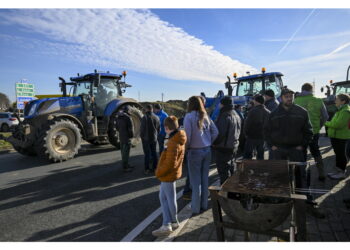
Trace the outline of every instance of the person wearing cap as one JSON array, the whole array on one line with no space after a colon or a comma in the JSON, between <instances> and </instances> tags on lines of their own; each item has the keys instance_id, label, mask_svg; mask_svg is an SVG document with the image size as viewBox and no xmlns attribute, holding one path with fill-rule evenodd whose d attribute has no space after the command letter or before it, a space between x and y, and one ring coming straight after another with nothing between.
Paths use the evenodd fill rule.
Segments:
<instances>
[{"instance_id":1,"label":"person wearing cap","mask_svg":"<svg viewBox=\"0 0 350 250\"><path fill-rule=\"evenodd\" d=\"M133 123L129 113L129 106L127 105L122 108L122 109L118 111L117 115L116 124L116 128L119 133L120 147L122 159L123 171L126 172L131 172L133 169L133 167L129 165L129 157L131 145L131 140L134 136L134 134Z\"/></svg>"},{"instance_id":2,"label":"person wearing cap","mask_svg":"<svg viewBox=\"0 0 350 250\"><path fill-rule=\"evenodd\" d=\"M325 178L323 161L321 153L319 149L319 136L320 130L328 118L328 114L325 106L321 98L318 98L313 95L313 85L309 83L304 83L301 88L301 92L295 99L295 104L296 104L306 109L309 115L310 121L312 125L313 131L313 136L308 146L313 157L316 163L316 166L318 170L319 180L324 182ZM307 148L304 148L305 159L307 155Z\"/></svg>"},{"instance_id":3,"label":"person wearing cap","mask_svg":"<svg viewBox=\"0 0 350 250\"><path fill-rule=\"evenodd\" d=\"M154 112L158 117L160 121L160 131L157 139L159 147L159 155L164 149L164 143L166 135L164 124L164 121L167 116L168 118L168 114L163 110L161 105L158 103L154 105Z\"/></svg>"},{"instance_id":4,"label":"person wearing cap","mask_svg":"<svg viewBox=\"0 0 350 250\"><path fill-rule=\"evenodd\" d=\"M312 127L310 122L308 113L305 109L298 105L294 104L294 92L286 87L281 92L281 102L276 110L270 114L267 121L264 126L264 132L265 140L271 149L273 160L288 160L291 162L306 162L304 151L308 146L312 138L313 134ZM295 182L295 187L300 188L307 189L310 184L307 177L306 166L301 165L297 165L294 172ZM323 218L326 216L319 211L317 204L313 202L312 196L308 194L307 197L307 211L312 215L319 218Z\"/></svg>"},{"instance_id":5,"label":"person wearing cap","mask_svg":"<svg viewBox=\"0 0 350 250\"><path fill-rule=\"evenodd\" d=\"M264 106L265 100L263 95L258 94L253 97L253 105L254 105L248 113L243 129L244 134L246 138L245 142L243 159L252 159L253 155L253 151L256 150L257 154L256 160L264 160L264 142L263 129L264 125L268 118L270 111Z\"/></svg>"},{"instance_id":6,"label":"person wearing cap","mask_svg":"<svg viewBox=\"0 0 350 250\"><path fill-rule=\"evenodd\" d=\"M220 104L220 111L218 117L215 122L215 124L219 132L218 136L214 142L213 147L215 154L216 165L217 169L220 179L220 183L223 184L229 176L230 172L232 175L234 166L229 163L235 156L237 152L239 144L239 139L241 131L241 119L235 110L232 101L232 97L226 96L221 99Z\"/></svg>"},{"instance_id":7,"label":"person wearing cap","mask_svg":"<svg viewBox=\"0 0 350 250\"><path fill-rule=\"evenodd\" d=\"M279 102L276 100L274 91L271 89L267 89L264 94L265 102L265 107L271 112L278 108Z\"/></svg>"}]
</instances>

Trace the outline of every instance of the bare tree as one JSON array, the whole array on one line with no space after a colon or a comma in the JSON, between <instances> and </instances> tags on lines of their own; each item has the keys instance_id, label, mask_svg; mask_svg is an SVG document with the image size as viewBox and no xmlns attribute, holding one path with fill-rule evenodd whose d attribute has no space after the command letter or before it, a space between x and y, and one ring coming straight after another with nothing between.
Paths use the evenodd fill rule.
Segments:
<instances>
[{"instance_id":1,"label":"bare tree","mask_svg":"<svg viewBox=\"0 0 350 250\"><path fill-rule=\"evenodd\" d=\"M0 110L2 111L6 111L10 106L10 101L6 94L2 93L0 93Z\"/></svg>"}]
</instances>

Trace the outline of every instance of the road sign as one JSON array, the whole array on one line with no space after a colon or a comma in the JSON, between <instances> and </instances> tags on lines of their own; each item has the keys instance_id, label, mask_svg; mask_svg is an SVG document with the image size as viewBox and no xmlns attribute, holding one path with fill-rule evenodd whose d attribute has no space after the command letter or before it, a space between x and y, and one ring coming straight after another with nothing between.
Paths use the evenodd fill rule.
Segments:
<instances>
[{"instance_id":1,"label":"road sign","mask_svg":"<svg viewBox=\"0 0 350 250\"><path fill-rule=\"evenodd\" d=\"M37 98L35 98L34 84L26 83L16 83L15 86L16 90L17 108L18 109L24 109L25 103L26 103Z\"/></svg>"}]
</instances>

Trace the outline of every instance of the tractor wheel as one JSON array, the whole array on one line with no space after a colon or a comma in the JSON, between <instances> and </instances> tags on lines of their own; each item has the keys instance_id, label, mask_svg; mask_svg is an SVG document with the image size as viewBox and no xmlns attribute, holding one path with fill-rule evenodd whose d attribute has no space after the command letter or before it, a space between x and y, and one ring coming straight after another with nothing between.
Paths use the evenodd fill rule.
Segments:
<instances>
[{"instance_id":1,"label":"tractor wheel","mask_svg":"<svg viewBox=\"0 0 350 250\"><path fill-rule=\"evenodd\" d=\"M39 137L36 146L36 150L38 155L51 161L55 162L60 161L64 161L73 158L77 154L80 147L82 138L80 131L77 125L73 122L69 120L53 120L48 122L40 131Z\"/></svg>"},{"instance_id":2,"label":"tractor wheel","mask_svg":"<svg viewBox=\"0 0 350 250\"><path fill-rule=\"evenodd\" d=\"M141 120L143 115L140 109L131 106L129 109L129 112L133 122L134 130L134 138L132 138L131 143L134 148L141 140L140 137L140 132ZM109 125L108 136L110 143L118 149L120 149L119 136L119 134L116 128L116 123L117 111L111 115L111 116Z\"/></svg>"},{"instance_id":3,"label":"tractor wheel","mask_svg":"<svg viewBox=\"0 0 350 250\"><path fill-rule=\"evenodd\" d=\"M1 131L4 132L9 132L10 128L8 124L4 123L1 127Z\"/></svg>"}]
</instances>

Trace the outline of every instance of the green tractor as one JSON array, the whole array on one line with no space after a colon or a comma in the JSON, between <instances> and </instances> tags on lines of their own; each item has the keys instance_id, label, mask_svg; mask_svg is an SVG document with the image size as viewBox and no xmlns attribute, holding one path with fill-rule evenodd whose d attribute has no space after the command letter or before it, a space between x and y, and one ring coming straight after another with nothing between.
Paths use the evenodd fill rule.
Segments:
<instances>
[{"instance_id":1,"label":"green tractor","mask_svg":"<svg viewBox=\"0 0 350 250\"><path fill-rule=\"evenodd\" d=\"M330 81L330 84L325 86L321 88L321 92L325 92L325 88L327 89L325 93L326 97L323 100L327 109L327 111L329 115L329 119L331 119L337 110L337 109L335 105L335 99L338 94L343 94L341 93L350 94L350 86L349 75L350 65L347 70L347 74L346 79L345 81L337 82L333 83L333 81Z\"/></svg>"},{"instance_id":2,"label":"green tractor","mask_svg":"<svg viewBox=\"0 0 350 250\"><path fill-rule=\"evenodd\" d=\"M95 72L70 78L71 82L66 82L63 78L59 77L62 97L33 100L26 105L24 111L24 120L15 128L11 137L5 139L12 144L15 149L20 153L26 155L36 155L54 162L67 160L72 158L77 154L83 139L94 145L109 143L119 148L119 135L115 123L118 112L128 105L134 128L135 136L132 140L132 144L135 145L140 141L140 129L142 114L142 106L134 99L122 97L126 88L132 86L125 82L126 71L121 74L123 75L99 72ZM69 89L67 93L67 86Z\"/></svg>"}]
</instances>

